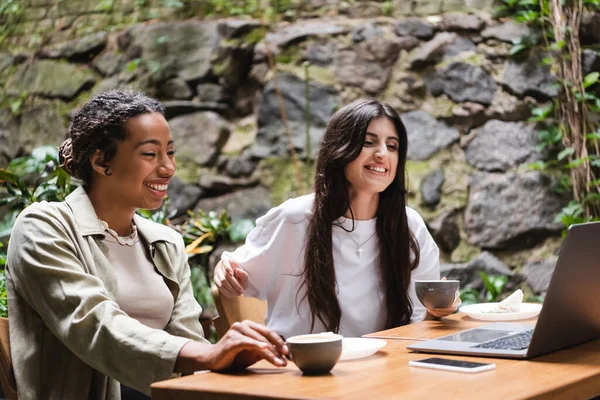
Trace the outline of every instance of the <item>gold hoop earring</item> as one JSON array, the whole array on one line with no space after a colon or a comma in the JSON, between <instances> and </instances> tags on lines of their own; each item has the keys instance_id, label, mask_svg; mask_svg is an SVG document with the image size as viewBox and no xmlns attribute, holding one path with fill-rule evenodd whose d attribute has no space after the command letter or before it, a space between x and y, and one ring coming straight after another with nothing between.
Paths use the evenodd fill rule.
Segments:
<instances>
[{"instance_id":1,"label":"gold hoop earring","mask_svg":"<svg viewBox=\"0 0 600 400\"><path fill-rule=\"evenodd\" d=\"M104 172L106 176L111 176L112 174L112 170L111 172L110 166L106 166L104 170Z\"/></svg>"}]
</instances>

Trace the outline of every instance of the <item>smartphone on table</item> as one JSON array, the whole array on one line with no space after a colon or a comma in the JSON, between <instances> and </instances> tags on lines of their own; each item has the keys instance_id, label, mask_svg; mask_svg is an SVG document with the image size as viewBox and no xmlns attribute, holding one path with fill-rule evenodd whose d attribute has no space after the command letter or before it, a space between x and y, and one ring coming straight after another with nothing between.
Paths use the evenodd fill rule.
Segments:
<instances>
[{"instance_id":1,"label":"smartphone on table","mask_svg":"<svg viewBox=\"0 0 600 400\"><path fill-rule=\"evenodd\" d=\"M443 370L470 373L476 373L491 370L496 368L495 363L487 363L473 362L460 360L441 358L434 357L420 360L412 360L408 362L410 366Z\"/></svg>"}]
</instances>

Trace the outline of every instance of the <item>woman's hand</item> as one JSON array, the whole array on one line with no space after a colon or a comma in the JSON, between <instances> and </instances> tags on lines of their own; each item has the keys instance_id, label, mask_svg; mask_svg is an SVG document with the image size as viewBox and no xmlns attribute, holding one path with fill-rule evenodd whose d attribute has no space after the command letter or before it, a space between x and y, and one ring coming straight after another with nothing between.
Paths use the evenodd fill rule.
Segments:
<instances>
[{"instance_id":1,"label":"woman's hand","mask_svg":"<svg viewBox=\"0 0 600 400\"><path fill-rule=\"evenodd\" d=\"M213 348L215 353L213 364L211 370L219 371L232 368L234 369L245 368L253 364L262 359L266 360L272 364L279 367L287 365L287 363L284 356L288 354L288 350L287 346L281 337L276 333L263 325L251 321L235 322L224 336Z\"/></svg>"},{"instance_id":2,"label":"woman's hand","mask_svg":"<svg viewBox=\"0 0 600 400\"><path fill-rule=\"evenodd\" d=\"M248 285L248 274L238 263L224 259L222 259L215 268L214 273L214 282L220 293L229 298L236 297L243 294Z\"/></svg>"},{"instance_id":3,"label":"woman's hand","mask_svg":"<svg viewBox=\"0 0 600 400\"><path fill-rule=\"evenodd\" d=\"M235 322L217 344L213 345L190 341L181 349L175 365L175 372L191 373L200 370L206 370L221 371L229 369L240 369L245 368L263 359L278 367L288 365L284 356L288 354L288 349L283 340L278 334L263 325L250 321Z\"/></svg>"},{"instance_id":4,"label":"woman's hand","mask_svg":"<svg viewBox=\"0 0 600 400\"><path fill-rule=\"evenodd\" d=\"M460 297L457 296L457 297L451 307L445 308L427 308L427 312L428 316L430 316L434 318L441 318L452 314L457 311L458 308L462 302L461 301Z\"/></svg>"}]
</instances>

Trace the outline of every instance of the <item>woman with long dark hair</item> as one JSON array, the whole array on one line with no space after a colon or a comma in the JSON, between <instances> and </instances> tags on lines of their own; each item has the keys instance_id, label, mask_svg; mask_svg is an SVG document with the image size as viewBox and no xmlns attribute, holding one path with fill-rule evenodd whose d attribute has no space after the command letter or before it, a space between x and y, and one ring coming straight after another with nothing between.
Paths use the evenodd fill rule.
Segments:
<instances>
[{"instance_id":1,"label":"woman with long dark hair","mask_svg":"<svg viewBox=\"0 0 600 400\"><path fill-rule=\"evenodd\" d=\"M425 308L418 302L412 282L419 279L439 279L439 250L418 213L406 205L405 165L407 152L407 134L401 119L390 105L373 100L357 100L336 112L329 123L321 143L316 172L314 194L289 200L257 220L257 226L249 235L245 244L233 252L225 252L215 271L214 280L221 293L230 297L242 294L268 300L266 324L283 336L328 330L348 336L355 336L403 325L423 319L426 315ZM427 310L429 316L438 317L448 315L456 310L456 305L448 309Z\"/></svg>"},{"instance_id":2,"label":"woman with long dark hair","mask_svg":"<svg viewBox=\"0 0 600 400\"><path fill-rule=\"evenodd\" d=\"M174 372L187 373L205 369L220 370L245 367L263 358L278 366L287 364L282 357L288 350L276 333L261 325L247 321L237 324L214 346L204 339L199 319L201 309L193 296L188 263L181 236L170 228L143 218L135 213L137 208L156 209L162 204L170 181L175 172L174 143L160 102L133 91L111 91L95 95L74 115L68 137L59 149L62 166L73 176L85 183L68 196L64 202L32 204L20 214L14 226L9 244L6 272L10 322L11 352L19 399L86 399L90 400L149 399L151 382L170 378Z\"/></svg>"}]
</instances>

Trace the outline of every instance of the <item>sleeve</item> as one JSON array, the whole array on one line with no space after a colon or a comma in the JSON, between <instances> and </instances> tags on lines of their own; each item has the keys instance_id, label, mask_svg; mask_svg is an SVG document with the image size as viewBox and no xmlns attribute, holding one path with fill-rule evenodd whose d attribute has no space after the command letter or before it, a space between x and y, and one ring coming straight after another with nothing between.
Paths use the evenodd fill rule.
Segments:
<instances>
[{"instance_id":1,"label":"sleeve","mask_svg":"<svg viewBox=\"0 0 600 400\"><path fill-rule=\"evenodd\" d=\"M419 265L412 271L409 289L409 297L413 306L413 312L411 318L411 323L422 321L426 314L426 309L417 298L414 283L417 280L436 280L440 279L439 249L427 228L421 216L413 209L407 208L407 215L410 228L419 245L420 249Z\"/></svg>"},{"instance_id":2,"label":"sleeve","mask_svg":"<svg viewBox=\"0 0 600 400\"><path fill-rule=\"evenodd\" d=\"M199 320L202 309L194 297L191 279L191 271L187 259L187 255L184 249L183 238L176 248L171 246L170 249L174 249L175 254L170 255L169 259L174 261L176 267L179 287L179 292L176 297L171 318L165 330L170 334L195 340L204 343L209 343L203 336L203 330Z\"/></svg>"},{"instance_id":3,"label":"sleeve","mask_svg":"<svg viewBox=\"0 0 600 400\"><path fill-rule=\"evenodd\" d=\"M38 206L29 206L17 220L11 235L7 262L15 289L42 319L47 328L72 352L85 363L104 374L126 385L149 394L151 383L171 377L176 359L180 350L190 339L171 335L163 330L150 328L129 317L108 295L102 280L86 272L80 259L81 249L76 246L74 238L56 216Z\"/></svg>"},{"instance_id":4,"label":"sleeve","mask_svg":"<svg viewBox=\"0 0 600 400\"><path fill-rule=\"evenodd\" d=\"M281 206L270 210L266 215L256 220L256 226L248 235L244 244L233 252L224 252L221 257L238 263L248 272L249 278L245 295L265 300L276 279L281 272L281 267L291 267L291 259L295 253L296 241L291 235L283 210Z\"/></svg>"}]
</instances>

